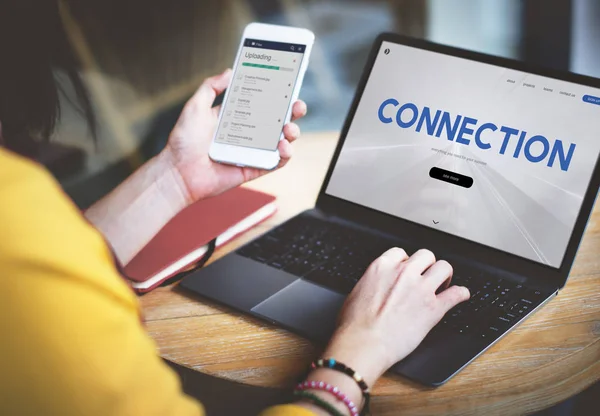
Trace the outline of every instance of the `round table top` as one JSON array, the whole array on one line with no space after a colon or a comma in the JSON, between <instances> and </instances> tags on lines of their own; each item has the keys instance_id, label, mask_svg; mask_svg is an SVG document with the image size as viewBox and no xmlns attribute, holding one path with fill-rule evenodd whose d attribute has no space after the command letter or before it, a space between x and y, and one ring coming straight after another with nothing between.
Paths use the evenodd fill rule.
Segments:
<instances>
[{"instance_id":1,"label":"round table top","mask_svg":"<svg viewBox=\"0 0 600 416\"><path fill-rule=\"evenodd\" d=\"M522 414L546 408L580 392L600 378L600 204L596 204L567 285L556 297L443 386L434 389L421 386L395 375L386 375L373 388L372 414ZM175 286L158 289L141 298L147 329L158 345L162 357L186 367L221 378L257 386L290 388L320 351L308 341L287 331L205 300L189 297ZM295 145L295 156L285 168L252 182L248 187L277 195L279 209L275 216L215 252L214 261L278 224L306 209L313 207L338 138L336 132L303 136Z\"/></svg>"}]
</instances>

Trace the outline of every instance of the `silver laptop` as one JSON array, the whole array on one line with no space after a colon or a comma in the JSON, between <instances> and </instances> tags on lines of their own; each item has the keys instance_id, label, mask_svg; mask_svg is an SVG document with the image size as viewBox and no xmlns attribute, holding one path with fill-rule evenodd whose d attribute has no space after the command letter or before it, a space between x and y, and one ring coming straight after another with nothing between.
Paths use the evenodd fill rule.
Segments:
<instances>
[{"instance_id":1,"label":"silver laptop","mask_svg":"<svg viewBox=\"0 0 600 416\"><path fill-rule=\"evenodd\" d=\"M558 293L565 284L600 184L600 80L384 33L376 40L315 207L297 216L231 254L183 279L182 288L325 344L335 327L336 317L346 297L372 261L390 247L400 246L410 253L425 246L454 266L453 283L468 286L473 297L449 312L410 356L395 365L392 371L432 387L444 383Z\"/></svg>"}]
</instances>

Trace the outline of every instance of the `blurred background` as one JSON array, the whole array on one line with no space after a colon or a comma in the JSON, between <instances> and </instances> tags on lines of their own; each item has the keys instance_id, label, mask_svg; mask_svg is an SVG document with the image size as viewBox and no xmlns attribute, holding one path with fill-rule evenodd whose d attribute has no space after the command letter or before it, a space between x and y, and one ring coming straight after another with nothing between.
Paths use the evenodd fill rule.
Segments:
<instances>
[{"instance_id":1,"label":"blurred background","mask_svg":"<svg viewBox=\"0 0 600 416\"><path fill-rule=\"evenodd\" d=\"M61 123L43 157L66 191L81 208L86 208L120 183L139 166L162 149L183 105L204 79L232 65L243 28L252 21L306 27L315 32L317 39L301 95L309 107L309 115L300 123L304 132L337 131L341 128L372 43L378 33L388 31L600 78L600 1L592 0L203 0L61 0L61 17L67 38L65 45L75 56L98 118L98 140L94 141L80 112L73 104L76 93L64 74L57 72L56 77L63 82ZM596 385L583 394L539 415L593 414L583 410L597 405L600 386Z\"/></svg>"},{"instance_id":2,"label":"blurred background","mask_svg":"<svg viewBox=\"0 0 600 416\"><path fill-rule=\"evenodd\" d=\"M185 100L191 96L203 79L232 65L243 28L252 21L307 27L316 33L317 40L301 96L309 104L309 115L300 123L303 131L338 131L341 127L373 40L379 32L390 31L474 50L600 77L600 2L591 0L203 0L62 0L61 14L70 47L75 53L99 119L99 140L94 143L81 116L71 104L74 92L67 82L64 86L62 121L52 142L65 145L73 151L61 152L52 166L68 194L84 209L111 190L137 167L162 148Z\"/></svg>"}]
</instances>

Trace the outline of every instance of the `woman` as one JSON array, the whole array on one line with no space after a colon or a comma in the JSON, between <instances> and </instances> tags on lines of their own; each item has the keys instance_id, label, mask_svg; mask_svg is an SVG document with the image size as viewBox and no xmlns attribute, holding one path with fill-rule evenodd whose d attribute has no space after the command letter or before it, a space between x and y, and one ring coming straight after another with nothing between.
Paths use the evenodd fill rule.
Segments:
<instances>
[{"instance_id":1,"label":"woman","mask_svg":"<svg viewBox=\"0 0 600 416\"><path fill-rule=\"evenodd\" d=\"M57 5L50 2L35 2L35 11L44 3L47 10L33 18L30 1L14 0L0 14L7 20L1 26L19 32L20 46L9 45L6 34L0 32L2 61L0 88L0 196L0 336L0 415L201 415L203 406L183 394L175 374L162 362L150 337L145 332L139 303L119 273L117 263L126 264L167 221L192 202L218 194L266 173L257 170L216 164L208 158L208 148L217 120L217 110L211 108L214 98L228 86L232 71L207 79L185 106L164 150L82 215L47 171L25 156L35 155L36 137L49 138L58 112L57 90L51 68L59 66L71 75L89 117L93 120L82 86L71 66L72 58L57 60L52 48L46 50L44 29L58 31L59 25L47 26L44 22L58 19ZM401 248L393 248L374 261L347 300L336 331L323 355L352 369L353 378L328 361L312 370L297 403L265 410L264 415L302 415L355 414L365 403L363 390L374 383L393 364L410 353L449 309L470 297L467 288L451 287L436 295L436 291L448 281L452 273L450 264L436 260L432 252L423 249L409 257ZM284 127L285 140L280 143L281 168L289 159L300 129L293 123ZM306 105L298 101L293 110L295 120L305 115ZM16 26L30 18L29 26Z\"/></svg>"}]
</instances>

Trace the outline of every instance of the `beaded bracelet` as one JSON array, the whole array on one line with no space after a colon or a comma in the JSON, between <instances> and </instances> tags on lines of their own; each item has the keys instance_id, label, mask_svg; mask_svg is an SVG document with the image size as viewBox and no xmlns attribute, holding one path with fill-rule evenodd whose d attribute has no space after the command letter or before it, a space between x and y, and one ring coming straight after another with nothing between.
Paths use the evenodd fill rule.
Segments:
<instances>
[{"instance_id":1,"label":"beaded bracelet","mask_svg":"<svg viewBox=\"0 0 600 416\"><path fill-rule=\"evenodd\" d=\"M312 363L311 367L314 369L319 368L329 368L343 373L353 378L360 388L364 394L369 394L369 387L359 374L355 371L349 367L342 363L337 361L332 358L327 359L320 359Z\"/></svg>"},{"instance_id":2,"label":"beaded bracelet","mask_svg":"<svg viewBox=\"0 0 600 416\"><path fill-rule=\"evenodd\" d=\"M303 391L308 389L321 390L329 393L333 395L338 400L344 403L350 412L351 416L359 416L359 412L357 406L343 393L336 387L335 387L330 384L320 381L306 381L296 386L296 391Z\"/></svg>"},{"instance_id":3,"label":"beaded bracelet","mask_svg":"<svg viewBox=\"0 0 600 416\"><path fill-rule=\"evenodd\" d=\"M370 393L369 388L367 384L359 374L351 368L340 362L339 362L332 358L327 359L320 359L312 363L311 366L312 369L323 368L327 368L344 373L353 379L357 383L363 394L365 402L361 414L365 414L369 413L370 397Z\"/></svg>"},{"instance_id":4,"label":"beaded bracelet","mask_svg":"<svg viewBox=\"0 0 600 416\"><path fill-rule=\"evenodd\" d=\"M322 399L318 396L314 394L307 391L297 390L292 393L296 396L310 400L314 404L319 407L323 410L326 411L333 416L346 416L338 410L331 404L325 400Z\"/></svg>"}]
</instances>

